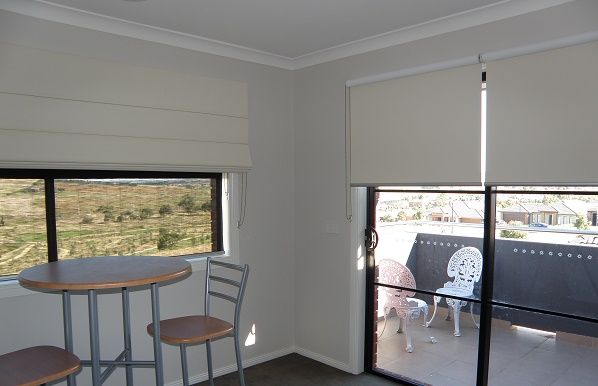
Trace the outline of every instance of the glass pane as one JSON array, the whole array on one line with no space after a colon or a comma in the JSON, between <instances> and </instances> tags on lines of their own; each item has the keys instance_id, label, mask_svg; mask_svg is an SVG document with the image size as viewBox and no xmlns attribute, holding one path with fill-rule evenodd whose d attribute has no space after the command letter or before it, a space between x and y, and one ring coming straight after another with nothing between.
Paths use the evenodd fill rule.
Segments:
<instances>
[{"instance_id":1,"label":"glass pane","mask_svg":"<svg viewBox=\"0 0 598 386\"><path fill-rule=\"evenodd\" d=\"M401 320L402 311L390 311L386 319L382 316L376 319L375 326L373 361L373 366L375 370L390 374L394 377L434 385L476 385L476 379L479 331L469 315L469 306L461 312L460 327L463 334L459 337L454 336L454 322L445 320L446 313L438 315L432 326L425 328L424 321L426 315L423 311L413 318L408 328L405 319ZM385 298L385 289L380 286L376 286L377 297ZM412 351L408 348L410 340Z\"/></svg>"},{"instance_id":2,"label":"glass pane","mask_svg":"<svg viewBox=\"0 0 598 386\"><path fill-rule=\"evenodd\" d=\"M493 307L493 315L490 351L489 386L514 385L551 385L555 386L584 385L595 385L598 378L598 368L596 364L598 360L598 324L592 323L499 307ZM532 324L539 326L542 325L544 329L533 329L522 327L517 322L535 320ZM561 326L570 326L575 333L561 331Z\"/></svg>"},{"instance_id":3,"label":"glass pane","mask_svg":"<svg viewBox=\"0 0 598 386\"><path fill-rule=\"evenodd\" d=\"M0 179L0 276L5 276L18 274L22 270L28 267L48 262L45 210L44 181L35 179Z\"/></svg>"},{"instance_id":4,"label":"glass pane","mask_svg":"<svg viewBox=\"0 0 598 386\"><path fill-rule=\"evenodd\" d=\"M598 227L596 223L598 196L588 194L552 191L546 186L543 194L536 191L501 194L497 196L497 215L501 220L496 233L494 299L501 302L580 316L598 318L598 289L595 278L598 277ZM531 323L529 327L542 328Z\"/></svg>"},{"instance_id":5,"label":"glass pane","mask_svg":"<svg viewBox=\"0 0 598 386\"><path fill-rule=\"evenodd\" d=\"M376 284L374 355L374 368L400 378L406 378L434 385L475 385L477 371L479 306L468 299L478 300L481 289L481 251L483 241L484 199L483 193L453 189L443 193L429 189L417 191L379 191L376 205L375 222L379 243L375 250ZM476 262L452 264L458 269L449 269L451 257L467 246L476 252ZM479 273L466 285L461 285L460 279L474 271ZM422 290L439 293L438 297L418 292ZM399 291L387 285L402 287ZM449 321L449 303L452 307ZM466 299L456 299L452 296L458 296Z\"/></svg>"},{"instance_id":6,"label":"glass pane","mask_svg":"<svg viewBox=\"0 0 598 386\"><path fill-rule=\"evenodd\" d=\"M213 198L214 180L210 179L66 179L55 181L57 230L58 238L59 259L67 259L105 255L155 255L178 256L209 252L214 249L217 228L214 208L217 200Z\"/></svg>"},{"instance_id":7,"label":"glass pane","mask_svg":"<svg viewBox=\"0 0 598 386\"><path fill-rule=\"evenodd\" d=\"M445 283L455 281L455 275L450 276L447 271L449 260L454 253L465 247L473 247L481 251L483 242L484 194L459 192L439 193L431 191L409 192L384 192L378 193L375 216L379 243L375 251L376 266L382 259L392 259L408 267L414 276L418 289L433 291L444 287ZM479 278L475 281L474 293L478 299L481 284Z\"/></svg>"}]
</instances>

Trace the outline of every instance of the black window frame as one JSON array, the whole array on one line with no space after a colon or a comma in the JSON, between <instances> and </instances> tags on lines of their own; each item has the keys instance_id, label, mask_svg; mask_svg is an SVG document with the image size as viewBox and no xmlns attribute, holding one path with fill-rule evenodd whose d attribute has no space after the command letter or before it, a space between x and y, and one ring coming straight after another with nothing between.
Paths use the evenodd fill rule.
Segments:
<instances>
[{"instance_id":1,"label":"black window frame","mask_svg":"<svg viewBox=\"0 0 598 386\"><path fill-rule=\"evenodd\" d=\"M56 216L54 180L59 179L79 179L136 178L143 179L178 178L203 178L216 180L214 196L217 200L215 221L211 225L218 227L217 236L213 242L218 252L224 252L223 205L223 189L222 185L223 173L164 171L129 170L71 169L0 169L0 179L35 179L44 180L46 211L46 229L48 253L48 262L58 261L58 244L56 226ZM187 258L198 255L185 255L180 257Z\"/></svg>"},{"instance_id":2,"label":"black window frame","mask_svg":"<svg viewBox=\"0 0 598 386\"><path fill-rule=\"evenodd\" d=\"M481 280L482 284L480 298L471 301L480 305L480 323L478 347L478 355L476 375L476 385L484 386L488 384L492 320L494 307L500 307L555 317L565 318L581 322L594 323L598 328L598 318L550 310L538 307L519 305L512 302L494 300L495 277L494 270L495 266L496 218L497 198L498 194L534 194L534 192L523 189L510 189L503 186L487 185L474 193L484 195L484 207L485 211L484 220L483 248L482 253L484 262ZM425 385L420 381L389 374L376 368L373 357L374 349L374 319L370 316L374 314L376 298L374 294L375 286L380 284L375 281L375 264L373 254L368 251L366 261L365 327L364 358L365 371L404 385ZM394 190L381 187L367 187L366 236L376 226L375 211L376 196L379 191L388 192ZM561 185L572 190L543 190L541 194L580 194L598 197L598 191L574 185ZM399 188L395 191L416 193L423 192L453 193L453 191L436 187L432 189L414 188ZM433 295L436 293L416 288L415 293ZM467 192L466 188L455 191L461 193Z\"/></svg>"}]
</instances>

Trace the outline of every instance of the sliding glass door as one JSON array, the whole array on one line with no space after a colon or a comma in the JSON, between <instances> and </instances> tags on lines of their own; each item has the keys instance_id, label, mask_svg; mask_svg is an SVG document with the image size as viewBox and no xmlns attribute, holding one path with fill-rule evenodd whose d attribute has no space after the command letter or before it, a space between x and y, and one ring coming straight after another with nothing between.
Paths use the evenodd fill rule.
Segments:
<instances>
[{"instance_id":1,"label":"sliding glass door","mask_svg":"<svg viewBox=\"0 0 598 386\"><path fill-rule=\"evenodd\" d=\"M430 187L402 188L368 188L368 247L366 341L366 368L371 372L409 384L454 385L542 385L595 384L598 372L592 364L598 357L598 228L591 223L598 208L598 191L592 188L508 187L485 188Z\"/></svg>"}]
</instances>

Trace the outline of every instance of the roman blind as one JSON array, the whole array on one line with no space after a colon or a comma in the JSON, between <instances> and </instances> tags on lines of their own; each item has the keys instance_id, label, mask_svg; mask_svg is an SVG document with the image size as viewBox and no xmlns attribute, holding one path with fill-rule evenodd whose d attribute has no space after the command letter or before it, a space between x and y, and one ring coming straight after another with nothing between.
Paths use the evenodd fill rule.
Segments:
<instances>
[{"instance_id":1,"label":"roman blind","mask_svg":"<svg viewBox=\"0 0 598 386\"><path fill-rule=\"evenodd\" d=\"M373 83L349 87L350 123L350 144L348 148L351 186L401 185L481 185L481 63L402 77Z\"/></svg>"},{"instance_id":2,"label":"roman blind","mask_svg":"<svg viewBox=\"0 0 598 386\"><path fill-rule=\"evenodd\" d=\"M244 172L252 168L248 144L247 87L245 83L125 64L0 43L0 167L19 168L89 168L111 170L149 170L223 172Z\"/></svg>"},{"instance_id":3,"label":"roman blind","mask_svg":"<svg viewBox=\"0 0 598 386\"><path fill-rule=\"evenodd\" d=\"M562 184L596 184L598 180L598 77L598 41L489 62L487 68L487 184L499 185Z\"/></svg>"}]
</instances>

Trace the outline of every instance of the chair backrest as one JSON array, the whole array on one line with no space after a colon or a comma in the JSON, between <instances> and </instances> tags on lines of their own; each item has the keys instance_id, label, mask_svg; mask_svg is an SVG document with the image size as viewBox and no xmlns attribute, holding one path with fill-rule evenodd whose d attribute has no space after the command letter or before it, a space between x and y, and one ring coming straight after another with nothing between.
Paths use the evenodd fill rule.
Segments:
<instances>
[{"instance_id":1,"label":"chair backrest","mask_svg":"<svg viewBox=\"0 0 598 386\"><path fill-rule=\"evenodd\" d=\"M249 267L247 264L243 265L239 265L231 263L223 262L213 258L208 258L207 263L205 293L205 315L210 315L210 306L212 297L220 298L228 301L234 304L234 328L236 332L239 322L240 312L243 299L249 271Z\"/></svg>"},{"instance_id":2,"label":"chair backrest","mask_svg":"<svg viewBox=\"0 0 598 386\"><path fill-rule=\"evenodd\" d=\"M471 247L464 247L455 252L450 259L447 266L447 273L449 277L454 277L454 281L446 283L444 287L461 288L473 292L474 284L480 279L483 261L481 253L477 248Z\"/></svg>"},{"instance_id":3,"label":"chair backrest","mask_svg":"<svg viewBox=\"0 0 598 386\"><path fill-rule=\"evenodd\" d=\"M389 284L406 288L416 289L416 282L410 270L402 264L394 260L384 259L379 262L379 283ZM416 292L386 287L382 287L387 297L387 303L390 308L395 307L410 307L407 298L415 295Z\"/></svg>"}]
</instances>

